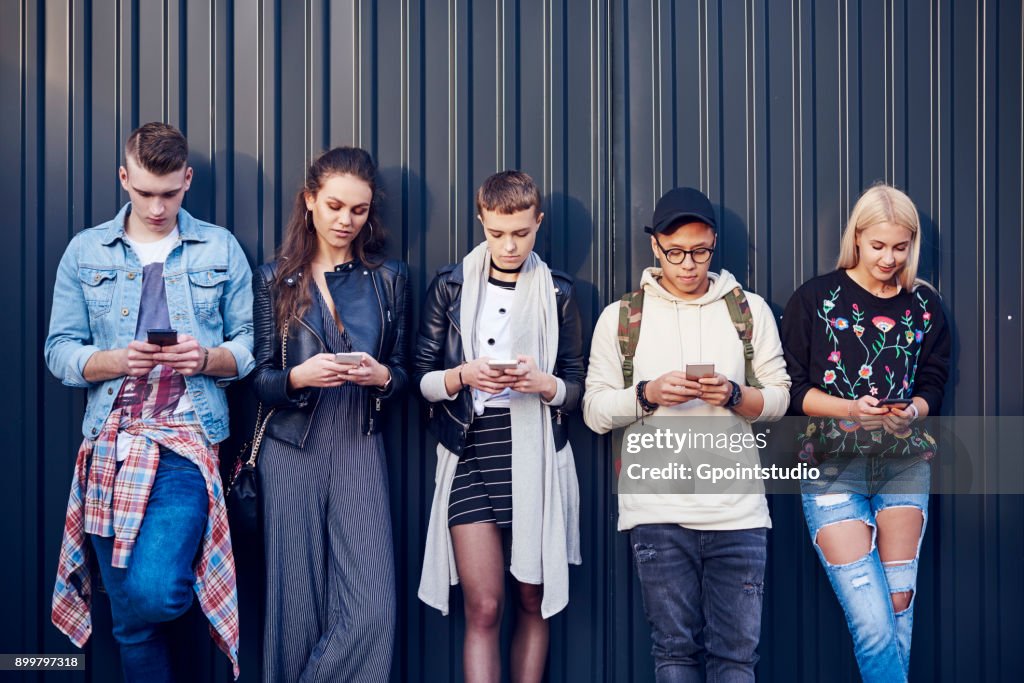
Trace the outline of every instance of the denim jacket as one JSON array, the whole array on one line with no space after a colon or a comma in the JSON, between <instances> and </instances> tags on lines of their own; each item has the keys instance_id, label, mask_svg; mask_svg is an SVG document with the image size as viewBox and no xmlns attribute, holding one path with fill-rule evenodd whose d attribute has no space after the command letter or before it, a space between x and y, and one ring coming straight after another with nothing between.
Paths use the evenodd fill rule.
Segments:
<instances>
[{"instance_id":1,"label":"denim jacket","mask_svg":"<svg viewBox=\"0 0 1024 683\"><path fill-rule=\"evenodd\" d=\"M135 338L142 291L142 264L125 239L124 225L130 202L110 221L78 233L69 244L58 266L49 331L44 348L45 360L51 372L67 386L87 388L87 405L82 427L84 436L91 440L99 434L124 381L124 376L91 384L82 374L88 359L97 351L124 348ZM203 429L212 443L223 441L229 434L228 407L224 387L249 373L254 368L251 269L239 244L228 230L197 220L181 208L177 220L180 239L166 259L163 274L171 327L195 337L204 348L224 347L233 354L239 374L230 378L216 378L204 375L185 377L186 386Z\"/></svg>"}]
</instances>

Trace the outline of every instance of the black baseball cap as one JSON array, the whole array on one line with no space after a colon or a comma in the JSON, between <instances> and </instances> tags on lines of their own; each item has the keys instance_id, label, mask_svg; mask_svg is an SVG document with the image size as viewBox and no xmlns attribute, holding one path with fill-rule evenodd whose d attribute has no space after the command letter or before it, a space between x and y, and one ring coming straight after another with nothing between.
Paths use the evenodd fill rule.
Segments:
<instances>
[{"instance_id":1,"label":"black baseball cap","mask_svg":"<svg viewBox=\"0 0 1024 683\"><path fill-rule=\"evenodd\" d=\"M661 233L676 225L683 219L691 219L705 223L717 232L717 224L710 200L698 189L687 187L671 189L661 197L656 204L652 220L654 227L648 226L644 228L645 232L652 234Z\"/></svg>"}]
</instances>

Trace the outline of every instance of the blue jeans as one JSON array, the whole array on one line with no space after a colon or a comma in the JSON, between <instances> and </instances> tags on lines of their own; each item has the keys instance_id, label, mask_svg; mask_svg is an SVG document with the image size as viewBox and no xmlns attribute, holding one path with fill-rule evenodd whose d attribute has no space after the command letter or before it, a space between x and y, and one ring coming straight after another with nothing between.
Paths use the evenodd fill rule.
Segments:
<instances>
[{"instance_id":1,"label":"blue jeans","mask_svg":"<svg viewBox=\"0 0 1024 683\"><path fill-rule=\"evenodd\" d=\"M927 517L930 464L919 458L879 458L857 457L828 460L821 465L822 478L816 481L806 480L801 483L803 509L812 541L846 617L861 675L865 683L886 682L905 682L908 676L918 560ZM877 516L883 509L909 506L921 510L922 529L913 561L883 563L876 548ZM817 542L818 532L828 525L857 519L871 528L872 536L870 553L848 564L834 565L828 562ZM895 613L889 594L911 592L910 604L905 610Z\"/></svg>"},{"instance_id":2,"label":"blue jeans","mask_svg":"<svg viewBox=\"0 0 1024 683\"><path fill-rule=\"evenodd\" d=\"M127 682L162 683L172 681L171 660L162 624L185 614L192 604L195 577L193 566L207 521L209 503L204 479L198 468L183 456L161 448L159 464L141 527L126 569L111 567L114 538L90 535L104 585L110 600L114 636L120 647L124 675Z\"/></svg>"},{"instance_id":3,"label":"blue jeans","mask_svg":"<svg viewBox=\"0 0 1024 683\"><path fill-rule=\"evenodd\" d=\"M642 590L644 607L652 633L656 680L660 683L702 681L700 657L703 653L707 681L753 681L760 633L767 530L763 528L723 531L697 531L674 524L653 524L634 527L629 534Z\"/></svg>"}]
</instances>

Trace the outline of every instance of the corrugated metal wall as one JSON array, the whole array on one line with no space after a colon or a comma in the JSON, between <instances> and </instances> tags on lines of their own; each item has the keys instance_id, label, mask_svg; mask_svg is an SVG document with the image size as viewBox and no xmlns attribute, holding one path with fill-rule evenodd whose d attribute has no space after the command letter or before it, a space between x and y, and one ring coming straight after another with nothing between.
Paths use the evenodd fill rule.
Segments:
<instances>
[{"instance_id":1,"label":"corrugated metal wall","mask_svg":"<svg viewBox=\"0 0 1024 683\"><path fill-rule=\"evenodd\" d=\"M797 284L832 266L844 217L861 189L880 178L904 187L918 203L926 228L923 275L939 285L955 323L956 371L945 409L963 414L1021 414L1024 180L1022 7L1019 1L890 0L629 2L625 0L366 1L203 0L81 0L72 3L0 0L0 202L6 218L0 266L7 277L9 370L2 381L2 462L0 531L15 547L0 574L9 590L0 629L2 651L68 653L73 648L49 623L48 608L84 394L64 388L45 371L41 355L57 262L74 232L109 218L125 198L114 178L124 138L139 123L160 118L180 126L189 137L197 175L185 205L192 213L232 228L254 263L268 260L280 238L283 216L312 154L334 144L360 144L372 150L382 166L395 253L409 262L418 299L435 268L466 253L480 236L473 220L473 189L494 170L519 166L539 179L549 198L539 251L551 263L576 275L586 327L607 303L631 286L651 258L640 231L661 191L680 184L699 185L723 208L722 246L715 259L780 310ZM1012 679L1024 600L1024 505L1019 497L935 497L921 566L911 678L923 681ZM552 621L550 680L652 680L648 634L624 536L616 534L606 444L577 423L572 434L582 489L584 566L573 570L570 609ZM775 499L759 677L767 681L857 681L843 618L810 546L796 500ZM388 435L401 606L395 680L460 680L461 621L426 609L414 598L435 465L418 406L409 405L405 427ZM83 680L115 680L118 656L101 606ZM227 681L224 664L196 624L178 629L195 654L188 665L195 680ZM249 648L242 663L248 681L256 670ZM245 629L257 628L250 608Z\"/></svg>"}]
</instances>

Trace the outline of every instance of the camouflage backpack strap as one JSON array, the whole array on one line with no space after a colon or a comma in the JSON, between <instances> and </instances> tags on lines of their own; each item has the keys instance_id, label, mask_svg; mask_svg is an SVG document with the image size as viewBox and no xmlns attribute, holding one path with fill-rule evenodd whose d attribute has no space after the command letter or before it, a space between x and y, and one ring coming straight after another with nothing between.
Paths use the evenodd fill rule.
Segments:
<instances>
[{"instance_id":1,"label":"camouflage backpack strap","mask_svg":"<svg viewBox=\"0 0 1024 683\"><path fill-rule=\"evenodd\" d=\"M619 343L620 351L623 357L622 367L624 388L632 387L633 383L633 362L639 338L644 298L644 292L642 288L625 294L620 300L618 331L617 335Z\"/></svg>"},{"instance_id":2,"label":"camouflage backpack strap","mask_svg":"<svg viewBox=\"0 0 1024 683\"><path fill-rule=\"evenodd\" d=\"M633 387L634 364L633 362L639 338L644 300L644 289L640 289L623 294L619 304L619 319L617 333L620 351L622 358L623 387L627 389ZM612 453L614 473L617 481L621 468L621 449L625 428L619 428L612 431Z\"/></svg>"},{"instance_id":3,"label":"camouflage backpack strap","mask_svg":"<svg viewBox=\"0 0 1024 683\"><path fill-rule=\"evenodd\" d=\"M754 353L752 342L753 330L753 321L748 301L741 288L737 286L724 296L731 320L743 345L745 361L745 380L747 385L759 389L764 388L755 375L752 364Z\"/></svg>"}]
</instances>

